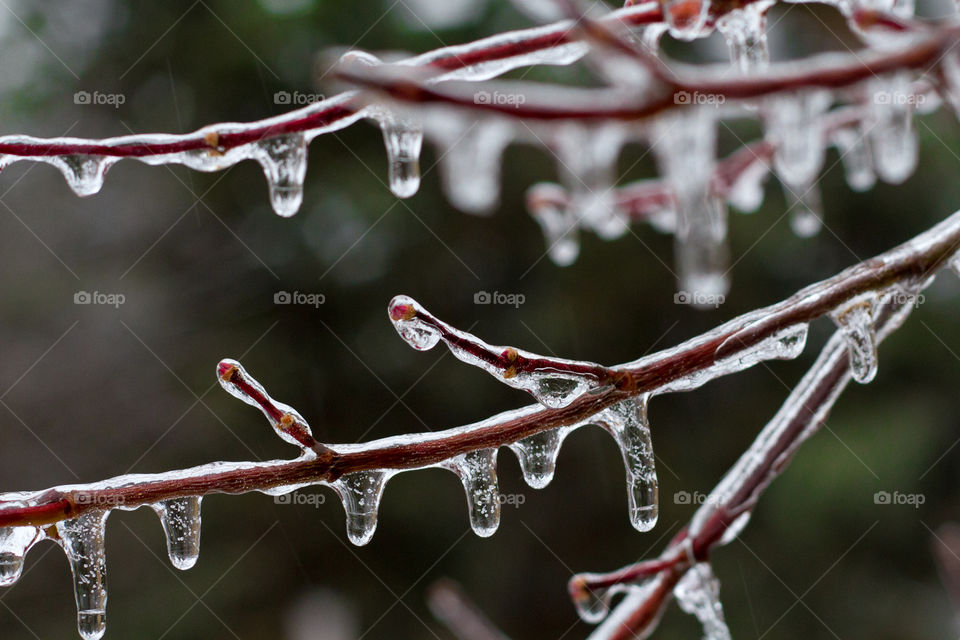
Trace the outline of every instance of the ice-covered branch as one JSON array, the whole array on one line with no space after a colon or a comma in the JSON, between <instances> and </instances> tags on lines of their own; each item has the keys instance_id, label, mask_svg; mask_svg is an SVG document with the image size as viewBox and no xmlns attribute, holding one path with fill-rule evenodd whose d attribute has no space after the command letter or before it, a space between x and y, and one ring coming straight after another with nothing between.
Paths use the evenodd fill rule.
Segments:
<instances>
[{"instance_id":1,"label":"ice-covered branch","mask_svg":"<svg viewBox=\"0 0 960 640\"><path fill-rule=\"evenodd\" d=\"M481 422L443 431L397 436L360 444L321 445L315 441L305 420L291 408L277 402L233 360L220 363L216 374L227 392L262 410L280 437L304 450L297 459L260 462L220 462L166 473L126 475L99 482L0 495L0 584L11 585L21 574L25 552L42 539L52 539L64 546L74 571L81 632L89 639L103 634L104 575L103 526L110 512L149 506L159 514L168 537L168 551L176 567L191 567L199 548L200 499L213 493L286 493L307 485L329 486L341 497L346 513L348 537L356 544L365 544L374 534L380 497L389 478L403 471L439 466L456 473L465 488L471 525L478 536L492 535L499 524L500 504L496 470L498 447L507 446L517 454L527 483L536 488L546 486L553 476L556 457L564 438L574 429L591 424L603 426L617 442L625 462L630 523L641 532L657 522L657 488L647 404L657 394L694 389L717 377L734 373L766 360L798 357L804 347L808 322L829 315L840 328L820 359L778 415L718 489L723 499L709 501L680 540L675 542L668 569L649 564L622 575L617 584L658 569L653 578L628 597L630 618L654 619L653 594L663 594L679 584L694 597L709 591L712 579L701 566L693 578L681 578L677 547L690 559L701 561L711 546L742 525L758 494L787 461L809 426L818 422L848 377L867 383L876 372L876 344L902 320L915 296L942 266L960 267L960 212L905 244L814 285L777 304L743 315L677 346L610 369L588 363L542 358L514 350L495 348L436 319L409 299L395 299L387 311L401 333L417 347L442 340L462 359L484 366L501 379L515 367L535 383L564 373L589 386L561 409L534 405L494 416Z\"/></svg>"}]
</instances>

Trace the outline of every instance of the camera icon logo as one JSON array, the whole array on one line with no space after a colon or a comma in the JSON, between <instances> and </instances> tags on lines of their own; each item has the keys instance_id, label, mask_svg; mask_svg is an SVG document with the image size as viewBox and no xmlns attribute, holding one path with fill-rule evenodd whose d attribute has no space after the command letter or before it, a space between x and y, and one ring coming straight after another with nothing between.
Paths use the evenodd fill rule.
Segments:
<instances>
[{"instance_id":1,"label":"camera icon logo","mask_svg":"<svg viewBox=\"0 0 960 640\"><path fill-rule=\"evenodd\" d=\"M274 97L274 103L278 105L286 105L291 104L292 100L292 96L290 92L282 90L275 92Z\"/></svg>"},{"instance_id":2,"label":"camera icon logo","mask_svg":"<svg viewBox=\"0 0 960 640\"><path fill-rule=\"evenodd\" d=\"M82 90L74 93L73 99L75 104L80 105L86 105L91 104L91 94L87 91Z\"/></svg>"},{"instance_id":3,"label":"camera icon logo","mask_svg":"<svg viewBox=\"0 0 960 640\"><path fill-rule=\"evenodd\" d=\"M492 300L492 297L490 293L485 291L479 291L474 294L474 304L491 304Z\"/></svg>"},{"instance_id":4,"label":"camera icon logo","mask_svg":"<svg viewBox=\"0 0 960 640\"><path fill-rule=\"evenodd\" d=\"M682 105L690 104L692 101L692 97L690 93L686 91L680 91L674 94L674 100L675 104Z\"/></svg>"},{"instance_id":5,"label":"camera icon logo","mask_svg":"<svg viewBox=\"0 0 960 640\"><path fill-rule=\"evenodd\" d=\"M274 304L281 304L286 305L292 303L292 297L291 293L284 291L279 291L274 294Z\"/></svg>"},{"instance_id":6,"label":"camera icon logo","mask_svg":"<svg viewBox=\"0 0 960 640\"><path fill-rule=\"evenodd\" d=\"M273 497L275 504L279 504L286 505L292 504L293 500L293 492L284 494Z\"/></svg>"},{"instance_id":7,"label":"camera icon logo","mask_svg":"<svg viewBox=\"0 0 960 640\"><path fill-rule=\"evenodd\" d=\"M680 304L685 305L691 303L691 294L686 291L679 291L674 294L674 304Z\"/></svg>"},{"instance_id":8,"label":"camera icon logo","mask_svg":"<svg viewBox=\"0 0 960 640\"><path fill-rule=\"evenodd\" d=\"M674 503L680 505L684 505L691 504L692 500L692 497L690 493L686 491L679 491L674 494Z\"/></svg>"},{"instance_id":9,"label":"camera icon logo","mask_svg":"<svg viewBox=\"0 0 960 640\"><path fill-rule=\"evenodd\" d=\"M892 502L890 493L886 491L879 491L874 494L874 503L878 505L888 505Z\"/></svg>"},{"instance_id":10,"label":"camera icon logo","mask_svg":"<svg viewBox=\"0 0 960 640\"><path fill-rule=\"evenodd\" d=\"M79 291L74 294L73 298L74 304L87 305L92 303L92 297L90 293L85 291Z\"/></svg>"},{"instance_id":11,"label":"camera icon logo","mask_svg":"<svg viewBox=\"0 0 960 640\"><path fill-rule=\"evenodd\" d=\"M878 104L891 104L891 94L888 92L878 92L875 96L875 102Z\"/></svg>"},{"instance_id":12,"label":"camera icon logo","mask_svg":"<svg viewBox=\"0 0 960 640\"><path fill-rule=\"evenodd\" d=\"M490 92L486 91L479 91L474 94L474 104L491 104L492 98Z\"/></svg>"}]
</instances>

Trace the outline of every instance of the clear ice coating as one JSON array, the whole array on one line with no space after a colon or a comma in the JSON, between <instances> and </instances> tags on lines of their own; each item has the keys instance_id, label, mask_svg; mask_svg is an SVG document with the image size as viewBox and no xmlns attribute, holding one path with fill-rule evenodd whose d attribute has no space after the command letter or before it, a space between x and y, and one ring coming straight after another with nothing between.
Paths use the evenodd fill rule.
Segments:
<instances>
[{"instance_id":1,"label":"clear ice coating","mask_svg":"<svg viewBox=\"0 0 960 640\"><path fill-rule=\"evenodd\" d=\"M108 511L86 511L77 518L60 522L56 524L59 541L69 561L74 584L74 592L78 615L78 631L85 640L97 640L104 635L106 622L105 611L107 602L105 545L104 541L105 523L108 516Z\"/></svg>"},{"instance_id":2,"label":"clear ice coating","mask_svg":"<svg viewBox=\"0 0 960 640\"><path fill-rule=\"evenodd\" d=\"M578 221L574 209L556 204L567 196L559 186L542 183L534 186L534 192L546 196L541 198L533 197L530 212L539 225L544 235L549 257L558 266L568 266L575 262L580 250Z\"/></svg>"},{"instance_id":3,"label":"clear ice coating","mask_svg":"<svg viewBox=\"0 0 960 640\"><path fill-rule=\"evenodd\" d=\"M471 528L478 536L488 537L494 534L499 526L501 505L496 470L497 449L482 449L463 454L444 462L443 466L457 474L463 485L467 501Z\"/></svg>"},{"instance_id":4,"label":"clear ice coating","mask_svg":"<svg viewBox=\"0 0 960 640\"><path fill-rule=\"evenodd\" d=\"M679 40L690 41L705 35L710 6L710 0L659 0L660 6L671 36Z\"/></svg>"},{"instance_id":5,"label":"clear ice coating","mask_svg":"<svg viewBox=\"0 0 960 640\"><path fill-rule=\"evenodd\" d=\"M590 587L585 584L581 583L577 592L574 597L574 603L577 613L581 620L589 624L596 624L602 621L609 613L612 600L615 595L622 593L628 593L638 588L643 588L638 585L617 584L609 587ZM650 581L644 581L641 585L645 585ZM582 577L589 577L593 574L587 574Z\"/></svg>"},{"instance_id":6,"label":"clear ice coating","mask_svg":"<svg viewBox=\"0 0 960 640\"><path fill-rule=\"evenodd\" d=\"M354 545L363 546L370 542L376 530L379 505L386 483L392 474L384 470L369 470L356 472L345 475L331 485L341 499L346 515L346 530L348 538Z\"/></svg>"},{"instance_id":7,"label":"clear ice coating","mask_svg":"<svg viewBox=\"0 0 960 640\"><path fill-rule=\"evenodd\" d=\"M765 0L748 4L738 9L734 9L716 20L716 28L725 38L730 54L731 60L741 73L745 74L765 70L769 64L769 51L767 38L765 12L775 3L771 0Z\"/></svg>"},{"instance_id":8,"label":"clear ice coating","mask_svg":"<svg viewBox=\"0 0 960 640\"><path fill-rule=\"evenodd\" d=\"M716 123L713 115L704 107L691 107L679 115L661 118L656 125L654 136L654 150L662 176L673 191L677 214L677 227L675 235L675 247L680 291L692 294L692 303L702 306L702 302L727 293L729 286L728 272L729 256L727 241L727 213L724 200L715 193L713 187L716 141Z\"/></svg>"},{"instance_id":9,"label":"clear ice coating","mask_svg":"<svg viewBox=\"0 0 960 640\"><path fill-rule=\"evenodd\" d=\"M627 231L628 223L624 216L617 210L612 190L615 179L616 164L626 133L618 123L590 126L570 123L556 129L557 156L560 172L568 189L572 214L579 225L593 228L601 238L611 239L621 236Z\"/></svg>"},{"instance_id":10,"label":"clear ice coating","mask_svg":"<svg viewBox=\"0 0 960 640\"><path fill-rule=\"evenodd\" d=\"M625 466L630 522L637 530L643 532L648 531L655 526L658 518L658 484L655 466L655 460L647 414L648 394L644 394L624 400L604 411L599 419L617 441Z\"/></svg>"},{"instance_id":11,"label":"clear ice coating","mask_svg":"<svg viewBox=\"0 0 960 640\"><path fill-rule=\"evenodd\" d=\"M783 184L783 190L786 202L791 228L798 237L812 237L820 231L823 225L822 217L823 213L822 202L818 183L803 185L793 185Z\"/></svg>"},{"instance_id":12,"label":"clear ice coating","mask_svg":"<svg viewBox=\"0 0 960 640\"><path fill-rule=\"evenodd\" d=\"M709 563L701 562L696 564L688 570L674 588L674 594L680 607L684 611L697 617L703 628L703 640L730 640L731 636L725 621L722 607L719 597L719 581L714 575Z\"/></svg>"},{"instance_id":13,"label":"clear ice coating","mask_svg":"<svg viewBox=\"0 0 960 640\"><path fill-rule=\"evenodd\" d=\"M897 184L903 182L913 173L918 161L918 143L912 124L914 106L917 98L911 87L911 74L903 72L875 80L869 85L873 94L870 127L870 140L877 174L886 182Z\"/></svg>"},{"instance_id":14,"label":"clear ice coating","mask_svg":"<svg viewBox=\"0 0 960 640\"><path fill-rule=\"evenodd\" d=\"M43 539L44 535L38 527L30 526L0 527L0 587L6 587L15 583L22 574L25 555L35 543Z\"/></svg>"},{"instance_id":15,"label":"clear ice coating","mask_svg":"<svg viewBox=\"0 0 960 640\"><path fill-rule=\"evenodd\" d=\"M492 346L469 333L458 330L434 318L429 324L421 317L427 313L420 304L408 296L398 295L393 298L388 306L388 315L399 335L416 350L428 350L442 340L457 359L485 371L507 385L530 393L537 401L548 408L557 409L567 406L588 391L600 389L602 382L594 375L587 372L581 373L584 369L601 369L596 365L586 362L554 359L553 363L561 362L570 365L571 371L559 371L552 366L532 371L519 370L512 364L505 367L499 364L502 360L513 364L520 358L527 360L539 360L540 356L510 347ZM464 344L473 345L473 350L465 349Z\"/></svg>"},{"instance_id":16,"label":"clear ice coating","mask_svg":"<svg viewBox=\"0 0 960 640\"><path fill-rule=\"evenodd\" d=\"M239 362L231 359L224 359L218 366L218 380L222 388L231 395L250 405L260 409L272 426L279 437L290 444L303 448L303 444L290 434L288 430L290 424L296 423L307 434L312 435L311 429L305 419L294 409L284 403L276 401L268 394L263 386L248 374ZM279 421L258 402L230 380L224 379L219 370L227 367L234 367L238 370L240 375L252 388L254 392L259 394L282 413L283 417Z\"/></svg>"},{"instance_id":17,"label":"clear ice coating","mask_svg":"<svg viewBox=\"0 0 960 640\"><path fill-rule=\"evenodd\" d=\"M102 188L107 170L120 159L116 157L108 157L96 155L71 154L60 156L52 156L44 158L45 161L57 167L62 173L68 185L76 195L83 197L95 194Z\"/></svg>"},{"instance_id":18,"label":"clear ice coating","mask_svg":"<svg viewBox=\"0 0 960 640\"><path fill-rule=\"evenodd\" d=\"M278 215L286 217L293 216L298 210L303 200L303 187L307 164L306 138L300 132L267 138L254 144L252 157L260 163L268 182L271 205Z\"/></svg>"},{"instance_id":19,"label":"clear ice coating","mask_svg":"<svg viewBox=\"0 0 960 640\"><path fill-rule=\"evenodd\" d=\"M828 91L816 90L806 90L790 95L781 95L770 98L765 113L765 119L768 137L775 145L774 166L781 180L792 186L808 185L814 182L823 164L825 152L825 142L822 129L822 115L829 107L832 99Z\"/></svg>"},{"instance_id":20,"label":"clear ice coating","mask_svg":"<svg viewBox=\"0 0 960 640\"><path fill-rule=\"evenodd\" d=\"M531 488L540 489L546 487L552 480L555 472L556 462L562 443L569 431L563 427L542 431L509 445L511 450L517 455L525 481Z\"/></svg>"},{"instance_id":21,"label":"clear ice coating","mask_svg":"<svg viewBox=\"0 0 960 640\"><path fill-rule=\"evenodd\" d=\"M869 383L876 376L878 369L877 343L874 326L874 314L877 303L877 294L871 293L866 295L857 297L831 313L832 318L844 335L848 351L851 374L854 380L862 384Z\"/></svg>"},{"instance_id":22,"label":"clear ice coating","mask_svg":"<svg viewBox=\"0 0 960 640\"><path fill-rule=\"evenodd\" d=\"M184 570L192 568L197 561L199 555L201 526L201 498L197 496L188 496L164 501L150 506L159 516L166 537L168 554L170 561L177 569Z\"/></svg>"},{"instance_id":23,"label":"clear ice coating","mask_svg":"<svg viewBox=\"0 0 960 640\"><path fill-rule=\"evenodd\" d=\"M844 169L847 183L853 191L863 192L873 188L876 182L876 176L873 169L873 162L866 135L860 127L844 127L833 132L832 141L838 150Z\"/></svg>"},{"instance_id":24,"label":"clear ice coating","mask_svg":"<svg viewBox=\"0 0 960 640\"><path fill-rule=\"evenodd\" d=\"M382 131L388 162L388 173L389 187L393 194L400 198L409 198L417 192L420 182L419 158L423 139L423 129L419 123L385 110L378 110L377 118Z\"/></svg>"},{"instance_id":25,"label":"clear ice coating","mask_svg":"<svg viewBox=\"0 0 960 640\"><path fill-rule=\"evenodd\" d=\"M430 125L430 134L439 141L440 163L445 193L453 205L466 213L481 214L489 213L499 201L501 155L512 137L512 128L507 122L493 119L479 120L471 123L449 115Z\"/></svg>"}]
</instances>

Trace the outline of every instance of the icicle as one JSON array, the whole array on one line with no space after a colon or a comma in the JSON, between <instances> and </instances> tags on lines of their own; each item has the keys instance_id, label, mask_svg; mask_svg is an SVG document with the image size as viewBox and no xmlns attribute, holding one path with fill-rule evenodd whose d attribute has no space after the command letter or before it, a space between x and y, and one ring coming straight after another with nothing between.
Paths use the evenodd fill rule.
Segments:
<instances>
[{"instance_id":1,"label":"icicle","mask_svg":"<svg viewBox=\"0 0 960 640\"><path fill-rule=\"evenodd\" d=\"M85 640L96 640L104 636L106 623L105 610L107 602L106 581L106 568L104 538L105 523L109 512L103 511L89 511L74 519L60 522L56 524L59 541L67 556L70 565L74 583L74 591L78 614L78 631Z\"/></svg>"},{"instance_id":2,"label":"icicle","mask_svg":"<svg viewBox=\"0 0 960 640\"><path fill-rule=\"evenodd\" d=\"M798 237L812 237L820 231L823 225L822 217L823 213L820 191L818 184L814 183L807 185L783 185L783 190L790 217L790 227Z\"/></svg>"},{"instance_id":3,"label":"icicle","mask_svg":"<svg viewBox=\"0 0 960 640\"><path fill-rule=\"evenodd\" d=\"M388 111L381 111L377 117L382 131L388 162L389 186L394 195L400 198L409 198L417 192L420 182L419 157L422 145L423 131L420 124L398 116Z\"/></svg>"},{"instance_id":4,"label":"icicle","mask_svg":"<svg viewBox=\"0 0 960 640\"><path fill-rule=\"evenodd\" d=\"M741 73L747 74L765 70L769 64L769 52L766 31L766 12L773 3L769 0L749 4L739 9L734 9L717 20L717 29L725 38L730 54L731 60Z\"/></svg>"},{"instance_id":5,"label":"icicle","mask_svg":"<svg viewBox=\"0 0 960 640\"><path fill-rule=\"evenodd\" d=\"M877 174L888 183L899 184L908 178L916 168L918 157L917 140L912 124L914 96L909 73L899 73L882 80L873 81L870 86L873 97L872 118L870 132L871 142Z\"/></svg>"},{"instance_id":6,"label":"icicle","mask_svg":"<svg viewBox=\"0 0 960 640\"><path fill-rule=\"evenodd\" d=\"M382 470L371 470L351 473L340 478L332 486L341 498L346 515L346 526L347 536L354 545L361 546L366 545L372 538L376 529L379 504L387 481L392 474Z\"/></svg>"},{"instance_id":7,"label":"icicle","mask_svg":"<svg viewBox=\"0 0 960 640\"><path fill-rule=\"evenodd\" d=\"M658 518L658 485L655 467L655 460L647 415L647 406L649 395L645 394L625 400L604 411L600 419L616 440L620 449L625 466L628 495L629 516L632 524L638 531L644 532L654 528Z\"/></svg>"},{"instance_id":8,"label":"icicle","mask_svg":"<svg viewBox=\"0 0 960 640\"><path fill-rule=\"evenodd\" d=\"M728 526L721 537L719 545L724 545L728 544L737 538L745 528L751 519L752 511L747 510L742 513L731 523Z\"/></svg>"},{"instance_id":9,"label":"icicle","mask_svg":"<svg viewBox=\"0 0 960 640\"><path fill-rule=\"evenodd\" d=\"M171 562L177 569L186 570L194 566L197 561L199 553L201 526L201 498L196 496L189 496L164 501L150 506L159 516L166 537L168 554Z\"/></svg>"},{"instance_id":10,"label":"icicle","mask_svg":"<svg viewBox=\"0 0 960 640\"><path fill-rule=\"evenodd\" d=\"M762 205L764 197L764 184L770 172L770 167L766 162L758 160L750 164L737 178L730 187L727 193L727 200L729 204L744 213L750 213L755 211Z\"/></svg>"},{"instance_id":11,"label":"icicle","mask_svg":"<svg viewBox=\"0 0 960 640\"><path fill-rule=\"evenodd\" d=\"M540 489L546 487L553 478L557 459L563 440L569 432L565 427L542 431L510 445L511 450L517 455L525 481L531 488Z\"/></svg>"},{"instance_id":12,"label":"icicle","mask_svg":"<svg viewBox=\"0 0 960 640\"><path fill-rule=\"evenodd\" d=\"M44 537L40 529L34 526L0 527L0 587L6 587L15 583L21 576L23 569L25 555L33 545Z\"/></svg>"},{"instance_id":13,"label":"icicle","mask_svg":"<svg viewBox=\"0 0 960 640\"><path fill-rule=\"evenodd\" d=\"M806 91L789 96L778 96L770 100L765 119L768 135L775 145L774 165L780 178L789 185L796 186L813 183L823 164L825 147L822 130L821 116L831 104L829 91Z\"/></svg>"},{"instance_id":14,"label":"icicle","mask_svg":"<svg viewBox=\"0 0 960 640\"><path fill-rule=\"evenodd\" d=\"M730 632L725 622L722 607L719 598L719 583L708 563L701 562L696 564L685 573L674 589L674 594L681 609L687 613L695 615L702 625L704 640L730 640Z\"/></svg>"},{"instance_id":15,"label":"icicle","mask_svg":"<svg viewBox=\"0 0 960 640\"><path fill-rule=\"evenodd\" d=\"M268 182L271 203L274 210L279 216L288 217L294 215L300 207L303 197L303 185L306 172L307 160L306 142L303 134L297 133L268 138L254 144L253 156L261 165Z\"/></svg>"},{"instance_id":16,"label":"icicle","mask_svg":"<svg viewBox=\"0 0 960 640\"><path fill-rule=\"evenodd\" d=\"M658 0L671 36L679 40L690 41L705 35L710 6L710 0Z\"/></svg>"},{"instance_id":17,"label":"icicle","mask_svg":"<svg viewBox=\"0 0 960 640\"><path fill-rule=\"evenodd\" d=\"M55 166L61 171L68 185L76 195L83 197L95 194L102 188L107 170L118 161L119 157L108 157L96 155L71 154L60 156L51 156L45 160Z\"/></svg>"},{"instance_id":18,"label":"icicle","mask_svg":"<svg viewBox=\"0 0 960 640\"><path fill-rule=\"evenodd\" d=\"M478 214L489 213L496 205L499 199L501 154L511 139L511 125L498 120L480 120L471 124L460 119L451 117L452 127L440 129L434 125L441 144L440 159L445 193L453 205L464 212Z\"/></svg>"},{"instance_id":19,"label":"icicle","mask_svg":"<svg viewBox=\"0 0 960 640\"><path fill-rule=\"evenodd\" d=\"M468 505L470 523L473 530L478 536L489 537L495 533L499 525L501 504L496 471L497 449L483 449L463 454L446 462L443 466L455 472L460 478L464 488Z\"/></svg>"},{"instance_id":20,"label":"icicle","mask_svg":"<svg viewBox=\"0 0 960 640\"><path fill-rule=\"evenodd\" d=\"M808 333L809 324L805 323L800 323L786 327L776 332L748 350L738 352L732 357L723 359L717 366L718 371L708 371L708 375L724 371L731 373L745 369L761 362L772 360L789 360L798 357L804 350ZM721 352L743 345L736 334L719 346L717 351Z\"/></svg>"},{"instance_id":21,"label":"icicle","mask_svg":"<svg viewBox=\"0 0 960 640\"><path fill-rule=\"evenodd\" d=\"M541 198L536 195L530 196L530 212L543 231L549 257L557 265L562 267L571 265L579 255L579 237L577 220L572 209L568 207L564 208L556 204L557 199L565 199L566 195L559 186L542 183L534 187L536 193L553 196Z\"/></svg>"},{"instance_id":22,"label":"icicle","mask_svg":"<svg viewBox=\"0 0 960 640\"><path fill-rule=\"evenodd\" d=\"M581 620L589 624L595 624L601 622L609 613L613 596L639 588L635 585L627 585L619 584L604 588L589 588L585 582L594 574L583 574L575 577L571 587L571 594L577 613Z\"/></svg>"},{"instance_id":23,"label":"icicle","mask_svg":"<svg viewBox=\"0 0 960 640\"><path fill-rule=\"evenodd\" d=\"M627 232L628 224L622 213L617 210L612 192L618 155L625 138L625 132L619 124L587 126L572 123L557 129L556 142L560 172L569 191L571 215L583 226L591 227L604 239L613 239Z\"/></svg>"},{"instance_id":24,"label":"icicle","mask_svg":"<svg viewBox=\"0 0 960 640\"><path fill-rule=\"evenodd\" d=\"M833 133L832 140L838 151L845 171L846 181L852 190L862 192L870 190L876 183L872 159L866 136L860 128L841 128Z\"/></svg>"},{"instance_id":25,"label":"icicle","mask_svg":"<svg viewBox=\"0 0 960 640\"><path fill-rule=\"evenodd\" d=\"M874 313L877 296L872 293L854 299L831 313L832 318L843 333L846 340L852 377L857 383L866 384L873 380L878 370L878 360L876 338L874 328Z\"/></svg>"},{"instance_id":26,"label":"icicle","mask_svg":"<svg viewBox=\"0 0 960 640\"><path fill-rule=\"evenodd\" d=\"M676 249L680 291L693 295L693 300L696 304L705 296L713 297L725 295L729 288L727 269L729 254L727 244L727 214L724 201L713 192L712 180L715 161L716 133L714 116L701 106L673 118L660 120L652 140L658 141L653 146L662 175L674 192L677 214Z\"/></svg>"}]
</instances>

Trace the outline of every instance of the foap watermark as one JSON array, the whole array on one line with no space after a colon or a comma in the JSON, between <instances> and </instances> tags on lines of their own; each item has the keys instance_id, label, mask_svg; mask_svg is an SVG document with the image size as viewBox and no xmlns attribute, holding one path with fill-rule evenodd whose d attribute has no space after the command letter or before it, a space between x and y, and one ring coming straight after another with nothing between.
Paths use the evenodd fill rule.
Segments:
<instances>
[{"instance_id":1,"label":"foap watermark","mask_svg":"<svg viewBox=\"0 0 960 640\"><path fill-rule=\"evenodd\" d=\"M125 303L125 295L121 293L108 293L96 291L91 292L85 291L76 291L73 297L73 303L77 305L98 305L111 306L118 308Z\"/></svg>"},{"instance_id":2,"label":"foap watermark","mask_svg":"<svg viewBox=\"0 0 960 640\"><path fill-rule=\"evenodd\" d=\"M80 505L91 505L105 507L113 507L122 506L125 502L125 498L122 496L83 491L79 491L74 494L75 502Z\"/></svg>"},{"instance_id":3,"label":"foap watermark","mask_svg":"<svg viewBox=\"0 0 960 640\"><path fill-rule=\"evenodd\" d=\"M697 91L690 92L681 90L674 94L674 103L678 105L701 105L718 107L724 104L726 96L708 93L704 93Z\"/></svg>"},{"instance_id":4,"label":"foap watermark","mask_svg":"<svg viewBox=\"0 0 960 640\"><path fill-rule=\"evenodd\" d=\"M118 108L126 102L126 98L124 94L120 93L105 93L97 91L90 92L82 90L74 93L73 98L74 104L79 105L106 105Z\"/></svg>"},{"instance_id":5,"label":"foap watermark","mask_svg":"<svg viewBox=\"0 0 960 640\"><path fill-rule=\"evenodd\" d=\"M282 90L274 93L273 100L276 105L307 105L322 101L326 98L324 94L316 93L307 93L299 91L290 92Z\"/></svg>"},{"instance_id":6,"label":"foap watermark","mask_svg":"<svg viewBox=\"0 0 960 640\"><path fill-rule=\"evenodd\" d=\"M522 105L526 102L526 98L524 94L495 91L491 92L482 90L474 93L473 98L474 103L480 105L487 105L510 106L516 108Z\"/></svg>"},{"instance_id":7,"label":"foap watermark","mask_svg":"<svg viewBox=\"0 0 960 640\"><path fill-rule=\"evenodd\" d=\"M682 490L674 493L673 499L675 504L680 505L692 505L715 504L719 504L724 501L722 495L716 495L705 493L698 491L690 492Z\"/></svg>"},{"instance_id":8,"label":"foap watermark","mask_svg":"<svg viewBox=\"0 0 960 640\"><path fill-rule=\"evenodd\" d=\"M491 292L483 291L479 291L474 294L474 304L483 305L491 305L489 304L514 306L516 308L525 303L525 295L517 293L502 293L497 291Z\"/></svg>"},{"instance_id":9,"label":"foap watermark","mask_svg":"<svg viewBox=\"0 0 960 640\"><path fill-rule=\"evenodd\" d=\"M278 291L273 295L274 304L281 305L307 305L317 308L325 303L326 298L324 294L320 293L309 293L296 291L292 292L282 291Z\"/></svg>"},{"instance_id":10,"label":"foap watermark","mask_svg":"<svg viewBox=\"0 0 960 640\"><path fill-rule=\"evenodd\" d=\"M916 106L924 104L927 99L927 95L901 91L878 91L873 96L874 103L880 105L909 106Z\"/></svg>"},{"instance_id":11,"label":"foap watermark","mask_svg":"<svg viewBox=\"0 0 960 640\"><path fill-rule=\"evenodd\" d=\"M873 495L874 504L879 505L904 506L911 506L917 509L926 502L925 494L919 493L904 493L897 491L890 492L886 491L878 491Z\"/></svg>"},{"instance_id":12,"label":"foap watermark","mask_svg":"<svg viewBox=\"0 0 960 640\"><path fill-rule=\"evenodd\" d=\"M274 503L281 505L307 505L316 508L325 503L326 499L326 495L322 493L310 493L292 492L281 495L274 496Z\"/></svg>"},{"instance_id":13,"label":"foap watermark","mask_svg":"<svg viewBox=\"0 0 960 640\"><path fill-rule=\"evenodd\" d=\"M717 308L725 302L725 295L721 294L711 294L695 291L691 292L685 291L679 291L674 294L674 304L681 305L691 305L703 307L711 306Z\"/></svg>"},{"instance_id":14,"label":"foap watermark","mask_svg":"<svg viewBox=\"0 0 960 640\"><path fill-rule=\"evenodd\" d=\"M877 303L878 305L891 303L904 306L908 305L917 308L926 301L926 297L921 293L912 293L899 289L895 289L883 293L879 297Z\"/></svg>"},{"instance_id":15,"label":"foap watermark","mask_svg":"<svg viewBox=\"0 0 960 640\"><path fill-rule=\"evenodd\" d=\"M518 493L516 494L501 494L498 499L501 506L513 506L514 508L518 508L525 503L525 494Z\"/></svg>"}]
</instances>

